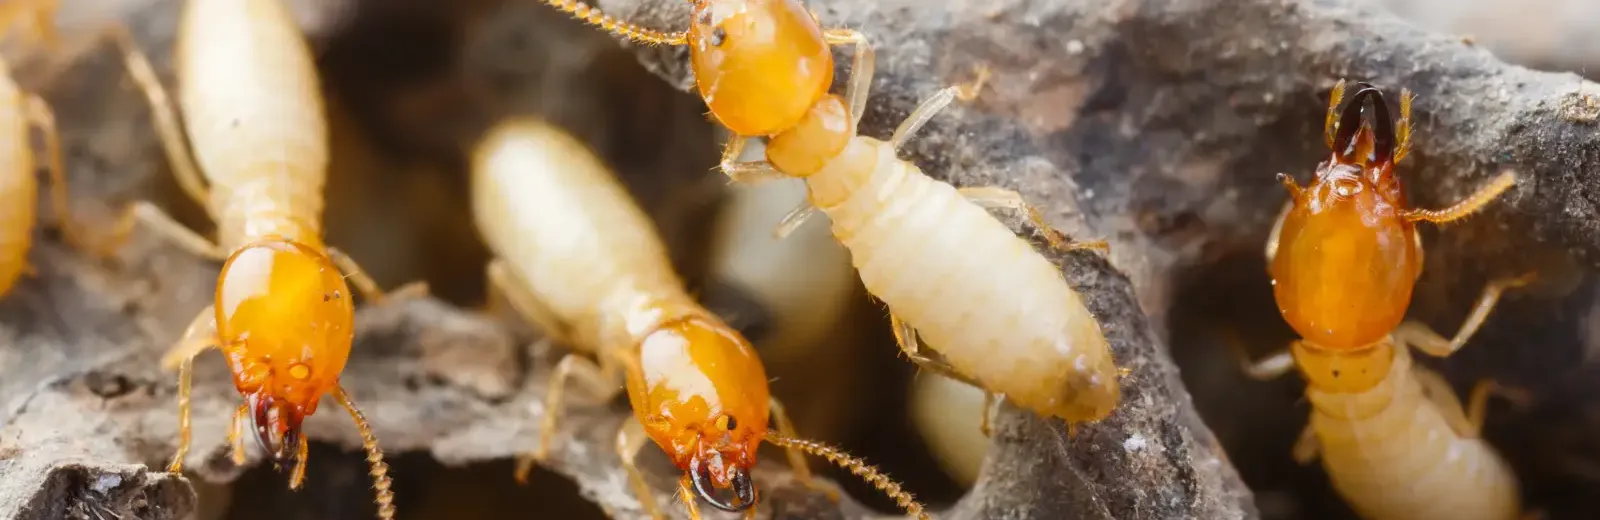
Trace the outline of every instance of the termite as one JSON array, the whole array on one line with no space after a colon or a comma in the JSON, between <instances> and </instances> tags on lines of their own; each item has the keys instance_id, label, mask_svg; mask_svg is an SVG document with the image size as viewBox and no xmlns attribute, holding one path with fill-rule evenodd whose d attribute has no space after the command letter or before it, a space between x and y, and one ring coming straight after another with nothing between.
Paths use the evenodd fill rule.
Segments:
<instances>
[{"instance_id":1,"label":"termite","mask_svg":"<svg viewBox=\"0 0 1600 520\"><path fill-rule=\"evenodd\" d=\"M992 441L982 433L980 418L986 416L980 411L986 400L982 389L933 373L923 373L914 379L909 388L909 417L926 444L932 456L946 474L963 487L971 488L977 480Z\"/></svg>"},{"instance_id":2,"label":"termite","mask_svg":"<svg viewBox=\"0 0 1600 520\"><path fill-rule=\"evenodd\" d=\"M1333 154L1317 166L1312 184L1303 188L1285 173L1277 176L1292 198L1272 230L1265 252L1280 314L1301 336L1288 349L1244 368L1253 378L1272 379L1297 368L1307 381L1307 396L1315 410L1292 455L1304 465L1320 456L1336 490L1366 519L1438 518L1504 520L1519 516L1519 488L1509 465L1480 437L1488 396L1498 388L1491 380L1481 380L1472 393L1465 411L1445 378L1414 364L1408 346L1435 357L1445 357L1460 349L1484 322L1504 290L1530 284L1534 273L1490 281L1455 337L1447 339L1420 322L1404 320L1415 281L1421 275L1423 252L1416 222L1448 223L1474 214L1516 184L1515 172L1505 171L1470 196L1441 211L1410 208L1393 168L1411 149L1411 92L1402 90L1398 120L1393 120L1380 90L1362 82L1340 112L1345 84L1342 80L1334 87L1325 122L1325 140ZM1370 123L1364 116L1368 103L1372 111Z\"/></svg>"},{"instance_id":3,"label":"termite","mask_svg":"<svg viewBox=\"0 0 1600 520\"><path fill-rule=\"evenodd\" d=\"M200 1L185 2L180 18L175 48L182 121L150 64L122 26L111 32L123 51L125 65L149 103L160 141L180 186L217 221L217 241L213 243L146 202L135 202L118 225L115 243L123 242L136 224L146 225L190 252L222 263L213 304L200 312L161 362L179 373L179 440L169 471L181 472L189 448L191 376L194 356L217 347L228 358L234 383L244 402L237 407L228 434L235 462L244 464L243 428L254 428L257 440L279 468L294 463L288 486L297 490L304 480L308 445L301 422L316 411L323 394L330 394L350 414L359 429L375 483L379 518L390 519L395 514L387 469L372 429L339 382L353 339L353 303L346 277L373 303L386 296L350 257L324 244L320 229L327 159L327 130L318 77L307 41L285 7L277 0ZM412 296L425 291L426 285L413 285L399 291Z\"/></svg>"},{"instance_id":4,"label":"termite","mask_svg":"<svg viewBox=\"0 0 1600 520\"><path fill-rule=\"evenodd\" d=\"M573 136L536 118L512 118L494 127L472 152L472 196L476 225L495 257L485 270L494 301L503 299L556 343L576 348L557 363L550 378L538 448L520 458L515 477L522 482L535 462L548 458L567 381L574 379L600 399L608 400L626 388L636 421L629 421L617 432L616 449L644 507L658 519L662 516L634 460L647 438L654 441L684 473L679 480L679 491L692 518L699 518L696 496L722 511L752 511L758 496L750 473L762 440L787 448L790 465L800 481L814 485L802 452L821 456L867 479L915 516L926 519L923 508L896 483L863 462L836 449L797 438L780 402L770 396L764 368L751 345L735 330L695 301L684 289L653 226L601 160ZM713 493L731 488L737 501L720 500ZM767 431L770 416L779 431Z\"/></svg>"},{"instance_id":5,"label":"termite","mask_svg":"<svg viewBox=\"0 0 1600 520\"><path fill-rule=\"evenodd\" d=\"M827 29L797 0L696 0L688 31L664 33L621 22L575 0L543 0L548 4L629 39L650 44L688 45L698 90L717 120L735 134L723 151L721 169L735 180L749 182L801 177L808 187L808 201L783 218L775 234L785 236L819 210L831 218L834 237L847 248L867 290L887 304L899 347L917 365L986 390L1044 415L1060 417L1071 423L1100 420L1110 414L1120 398L1119 374L1101 327L1055 265L986 210L1007 209L1023 211L1056 249L1109 249L1105 241L1069 242L1015 191L994 187L959 188L931 178L897 155L897 150L934 115L956 98L972 99L988 76L985 68L974 85L946 87L914 109L887 142L856 134L873 74L874 53L864 34L846 28ZM852 74L844 97L828 93L833 77L832 46L854 46ZM738 161L747 137L763 136L768 140L764 161ZM919 335L938 352L923 352ZM983 429L989 430L986 404Z\"/></svg>"},{"instance_id":6,"label":"termite","mask_svg":"<svg viewBox=\"0 0 1600 520\"><path fill-rule=\"evenodd\" d=\"M39 195L36 174L36 155L31 142L30 129L39 131L44 137L46 166L50 177L51 206L56 216L64 241L75 247L84 247L80 231L70 216L68 192L59 137L53 112L44 99L25 91L12 79L5 59L0 56L0 206L5 208L0 214L0 296L8 293L20 277L35 272L26 257L32 245ZM0 39L19 23L30 25L32 40L52 47L59 41L52 23L56 0L12 0L0 5Z\"/></svg>"}]
</instances>

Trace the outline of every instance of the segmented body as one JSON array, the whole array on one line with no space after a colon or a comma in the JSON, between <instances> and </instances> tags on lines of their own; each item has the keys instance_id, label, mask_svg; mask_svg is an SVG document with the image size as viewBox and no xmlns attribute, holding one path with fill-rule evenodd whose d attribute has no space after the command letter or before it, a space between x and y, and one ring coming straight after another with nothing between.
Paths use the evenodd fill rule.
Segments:
<instances>
[{"instance_id":1,"label":"segmented body","mask_svg":"<svg viewBox=\"0 0 1600 520\"><path fill-rule=\"evenodd\" d=\"M932 179L914 165L897 157L894 148L884 141L858 136L820 171L806 178L812 203L831 218L834 235L849 251L868 292L885 302L896 316L915 326L920 336L953 366L989 389L1042 414L1073 418L1097 417L1117 402L1117 370L1100 328L1077 294L1066 283L1057 267L982 207L968 200L949 184Z\"/></svg>"},{"instance_id":2,"label":"segmented body","mask_svg":"<svg viewBox=\"0 0 1600 520\"><path fill-rule=\"evenodd\" d=\"M38 185L35 160L29 136L29 124L24 111L25 96L9 75L4 62L0 60L0 295L7 294L28 266L27 254L32 244L36 218Z\"/></svg>"},{"instance_id":3,"label":"segmented body","mask_svg":"<svg viewBox=\"0 0 1600 520\"><path fill-rule=\"evenodd\" d=\"M480 145L473 185L473 202L478 228L489 247L536 290L542 303L574 334L572 345L598 354L599 347L636 345L659 324L689 316L698 305L687 295L651 222L609 171L582 144L560 130L530 119L503 126Z\"/></svg>"},{"instance_id":4,"label":"segmented body","mask_svg":"<svg viewBox=\"0 0 1600 520\"><path fill-rule=\"evenodd\" d=\"M322 250L321 224L328 157L326 124L319 81L308 44L287 9L277 0L200 1L186 1L179 28L180 38L191 43L178 46L176 55L182 113L197 164L211 186L208 209L217 221L217 245L229 251L264 237L277 236Z\"/></svg>"},{"instance_id":5,"label":"segmented body","mask_svg":"<svg viewBox=\"0 0 1600 520\"><path fill-rule=\"evenodd\" d=\"M584 145L560 129L528 118L502 124L479 145L474 167L473 204L479 230L487 243L546 309L568 344L606 359L637 358L641 366L627 373L627 384L637 417L658 440L670 438L667 430L692 431L695 427L685 424L668 428L665 421L690 420L695 416L715 417L725 412L751 419L764 432L768 407L766 374L752 347L718 318L701 307L685 291L653 226L613 175ZM718 338L697 337L700 330ZM707 368L716 370L715 378L705 374ZM685 407L700 408L685 414Z\"/></svg>"},{"instance_id":6,"label":"segmented body","mask_svg":"<svg viewBox=\"0 0 1600 520\"><path fill-rule=\"evenodd\" d=\"M661 519L643 476L632 460L647 434L684 473L678 484L691 518L700 518L691 492L725 512L751 510L759 497L750 473L763 440L785 447L799 481L812 485L802 451L827 457L884 491L914 515L924 518L921 507L895 483L861 461L828 447L797 439L780 403L770 396L765 370L751 345L735 330L689 297L651 223L606 166L581 143L567 133L540 120L519 117L496 126L474 152L472 189L475 217L482 237L499 258L489 267L490 286L499 289L526 316L563 343L595 354L601 365L570 355L558 362L550 379L540 448L518 466L519 479L549 452L566 378L580 376L605 397L618 391L611 377L620 370L636 419L618 431L618 452L647 510ZM739 502L719 501L711 491L732 488ZM775 417L779 431L769 432L766 425Z\"/></svg>"},{"instance_id":7,"label":"segmented body","mask_svg":"<svg viewBox=\"0 0 1600 520\"><path fill-rule=\"evenodd\" d=\"M298 489L304 477L309 444L302 430L302 420L315 413L322 397L332 394L357 424L370 462L380 519L394 517L392 485L371 427L338 382L350 354L354 328L350 280L372 303L385 299L382 289L349 257L326 246L320 233L327 162L327 127L311 50L295 21L280 0L186 1L179 22L175 55L180 86L181 117L152 68L125 30L115 31L124 50L125 64L150 103L155 125L180 186L205 207L218 225L215 242L192 232L146 201L133 204L119 227L122 236L141 220L195 254L222 261L213 306L201 311L163 361L179 370L179 443L169 471L180 472L189 448L190 381L194 356L211 347L222 350L244 403L237 409L230 431L236 463L244 464L242 425L248 423L276 465L294 464L289 487ZM425 286L414 284L403 292L417 296ZM188 132L176 124L180 116Z\"/></svg>"},{"instance_id":8,"label":"segmented body","mask_svg":"<svg viewBox=\"0 0 1600 520\"><path fill-rule=\"evenodd\" d=\"M1394 519L1508 520L1519 516L1518 484L1510 467L1483 438L1462 436L1443 415L1461 413L1461 404L1451 395L1429 395L1417 377L1439 377L1430 373L1418 373L1408 348L1397 348L1387 339L1358 355L1372 358L1352 361L1381 367L1385 362L1377 357L1391 357L1388 374L1372 388L1357 392L1308 385L1307 396L1314 409L1310 424L1320 445L1323 465L1337 491L1365 518Z\"/></svg>"},{"instance_id":9,"label":"segmented body","mask_svg":"<svg viewBox=\"0 0 1600 520\"><path fill-rule=\"evenodd\" d=\"M1436 519L1509 520L1520 515L1519 487L1510 468L1480 435L1485 401L1492 386L1479 383L1467 413L1444 378L1412 364L1411 348L1441 358L1461 348L1485 320L1504 289L1528 284L1531 275L1491 281L1455 337L1447 339L1421 323L1404 321L1413 287L1420 274L1423 253L1414 222L1450 222L1475 212L1515 185L1515 174L1507 172L1444 211L1409 208L1394 167L1410 148L1411 94L1402 91L1399 119L1393 119L1379 89L1361 82L1348 104L1341 106L1345 85L1342 80L1333 90L1324 127L1331 156L1317 166L1311 185L1302 187L1284 173L1278 177L1292 197L1270 236L1266 253L1280 314L1301 337L1288 351L1292 365L1280 355L1250 371L1254 377L1272 377L1296 368L1307 381L1307 397L1315 409L1295 451L1299 461L1319 456L1336 489L1364 518L1397 520Z\"/></svg>"}]
</instances>

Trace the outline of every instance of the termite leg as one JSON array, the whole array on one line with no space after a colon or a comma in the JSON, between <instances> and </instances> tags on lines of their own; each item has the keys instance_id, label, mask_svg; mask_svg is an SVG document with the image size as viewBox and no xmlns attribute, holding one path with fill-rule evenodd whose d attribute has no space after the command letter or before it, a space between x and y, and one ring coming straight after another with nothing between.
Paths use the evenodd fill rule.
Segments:
<instances>
[{"instance_id":1,"label":"termite leg","mask_svg":"<svg viewBox=\"0 0 1600 520\"><path fill-rule=\"evenodd\" d=\"M1462 347L1481 326L1495 306L1503 292L1508 289L1522 287L1532 282L1537 273L1531 272L1520 276L1495 280L1487 284L1473 309L1453 338L1447 340L1426 325L1416 321L1407 321L1398 326L1394 333L1395 340L1402 345L1408 345L1434 357L1447 357Z\"/></svg>"},{"instance_id":2,"label":"termite leg","mask_svg":"<svg viewBox=\"0 0 1600 520\"><path fill-rule=\"evenodd\" d=\"M1269 233L1265 248L1264 254L1266 262L1269 266L1273 263L1279 246L1281 231L1286 218L1293 207L1295 201L1291 200L1284 204L1275 220L1273 225Z\"/></svg>"},{"instance_id":3,"label":"termite leg","mask_svg":"<svg viewBox=\"0 0 1600 520\"><path fill-rule=\"evenodd\" d=\"M120 26L111 32L111 37L123 51L124 63L135 84L144 94L150 106L157 133L179 185L188 196L203 207L207 206L209 195L208 189L199 167L190 153L185 134L179 122L175 106L145 55L133 41L131 36Z\"/></svg>"},{"instance_id":4,"label":"termite leg","mask_svg":"<svg viewBox=\"0 0 1600 520\"><path fill-rule=\"evenodd\" d=\"M809 488L824 493L832 502L838 502L840 496L839 491L826 487L813 478L803 450L793 446L789 446L785 449L788 460L796 479ZM770 413L781 435L788 438L800 438L787 414L786 409L776 397L769 397L769 403Z\"/></svg>"},{"instance_id":5,"label":"termite leg","mask_svg":"<svg viewBox=\"0 0 1600 520\"><path fill-rule=\"evenodd\" d=\"M532 454L519 457L515 475L518 482L525 485L527 476L536 462L546 460L554 441L558 417L564 404L565 383L570 378L576 378L593 395L602 400L609 400L621 391L621 385L615 384L615 363L603 360L607 366L603 367L576 353L569 353L558 362L550 376L540 432L540 443Z\"/></svg>"},{"instance_id":6,"label":"termite leg","mask_svg":"<svg viewBox=\"0 0 1600 520\"><path fill-rule=\"evenodd\" d=\"M1439 224L1455 221L1475 213L1494 200L1503 193L1516 185L1516 174L1511 171L1506 171L1493 179L1486 185L1460 201L1444 209L1436 210L1412 209L1404 211L1401 216L1410 221L1427 221Z\"/></svg>"},{"instance_id":7,"label":"termite leg","mask_svg":"<svg viewBox=\"0 0 1600 520\"><path fill-rule=\"evenodd\" d=\"M1526 390L1504 386L1491 379L1483 379L1476 383L1469 396L1466 419L1475 434L1481 432L1486 420L1488 399L1492 396L1498 395L1519 406L1526 406L1533 400Z\"/></svg>"},{"instance_id":8,"label":"termite leg","mask_svg":"<svg viewBox=\"0 0 1600 520\"><path fill-rule=\"evenodd\" d=\"M48 167L51 185L50 189L51 203L64 239L71 246L81 249L88 249L81 229L71 215L70 201L58 130L52 110L41 98L28 94L26 102L27 119L44 135L48 158Z\"/></svg>"},{"instance_id":9,"label":"termite leg","mask_svg":"<svg viewBox=\"0 0 1600 520\"><path fill-rule=\"evenodd\" d=\"M326 252L330 258L362 295L366 299L375 304L382 303L394 297L405 299L420 297L428 294L428 287L425 282L419 281L409 283L404 285L393 293L386 293L366 271L351 257L340 249L333 247L327 247Z\"/></svg>"},{"instance_id":10,"label":"termite leg","mask_svg":"<svg viewBox=\"0 0 1600 520\"><path fill-rule=\"evenodd\" d=\"M1478 436L1478 429L1464 411L1462 404L1448 381L1438 373L1414 364L1411 374L1430 403L1457 435L1464 437L1474 438Z\"/></svg>"},{"instance_id":11,"label":"termite leg","mask_svg":"<svg viewBox=\"0 0 1600 520\"><path fill-rule=\"evenodd\" d=\"M518 314L540 329L540 333L558 343L567 343L569 335L565 324L539 300L537 296L528 289L530 285L520 275L516 274L504 260L496 258L490 262L486 270L491 301L497 296L506 300Z\"/></svg>"},{"instance_id":12,"label":"termite leg","mask_svg":"<svg viewBox=\"0 0 1600 520\"><path fill-rule=\"evenodd\" d=\"M973 83L966 85L949 86L939 91L916 107L896 129L892 135L889 142L894 149L898 150L917 132L940 111L946 107L952 100L959 98L966 100L976 95L988 78L988 71L986 67L979 67L978 77Z\"/></svg>"},{"instance_id":13,"label":"termite leg","mask_svg":"<svg viewBox=\"0 0 1600 520\"><path fill-rule=\"evenodd\" d=\"M105 254L109 255L110 249L119 246L131 233L135 224L142 223L150 228L187 252L215 261L225 261L229 253L216 244L178 222L159 208L146 201L135 201L112 227L112 240L107 244Z\"/></svg>"},{"instance_id":14,"label":"termite leg","mask_svg":"<svg viewBox=\"0 0 1600 520\"><path fill-rule=\"evenodd\" d=\"M734 182L751 185L788 178L765 160L751 161L738 161L746 145L747 136L731 135L725 145L719 164L722 171Z\"/></svg>"},{"instance_id":15,"label":"termite leg","mask_svg":"<svg viewBox=\"0 0 1600 520\"><path fill-rule=\"evenodd\" d=\"M840 28L826 30L824 34L826 41L831 45L854 45L854 56L850 72L851 76L845 95L852 119L852 129L856 128L865 110L873 77L875 73L875 52L864 34L853 30Z\"/></svg>"},{"instance_id":16,"label":"termite leg","mask_svg":"<svg viewBox=\"0 0 1600 520\"><path fill-rule=\"evenodd\" d=\"M943 361L924 355L920 352L920 344L915 329L908 323L901 320L891 312L890 316L891 326L899 347L909 360L924 369L977 388L984 387L972 378L965 375Z\"/></svg>"},{"instance_id":17,"label":"termite leg","mask_svg":"<svg viewBox=\"0 0 1600 520\"><path fill-rule=\"evenodd\" d=\"M1020 194L1012 190L992 186L959 188L958 192L967 199L980 206L993 209L1010 209L1023 212L1032 223L1045 237L1052 247L1062 251L1069 251L1086 249L1098 251L1104 254L1109 252L1109 244L1103 240L1081 242L1069 240L1065 235L1046 222L1041 212L1026 202Z\"/></svg>"},{"instance_id":18,"label":"termite leg","mask_svg":"<svg viewBox=\"0 0 1600 520\"><path fill-rule=\"evenodd\" d=\"M635 495L652 518L660 520L665 518L660 511L653 492L636 463L637 455L648 439L641 424L635 420L627 420L618 432L615 441L615 448L627 474ZM685 475L680 483L681 490L685 492L683 501L694 519L699 518L693 494L688 492L689 477Z\"/></svg>"},{"instance_id":19,"label":"termite leg","mask_svg":"<svg viewBox=\"0 0 1600 520\"><path fill-rule=\"evenodd\" d=\"M178 370L179 432L177 451L168 467L169 473L180 473L190 445L191 431L190 413L191 407L193 360L195 356L214 345L216 334L214 307L206 306L191 322L178 342L163 356L162 363L163 367L170 368L176 366Z\"/></svg>"},{"instance_id":20,"label":"termite leg","mask_svg":"<svg viewBox=\"0 0 1600 520\"><path fill-rule=\"evenodd\" d=\"M991 416L995 413L995 404L997 400L1005 398L1003 396L984 391L983 403L981 411L980 432L986 437L992 437L992 420Z\"/></svg>"},{"instance_id":21,"label":"termite leg","mask_svg":"<svg viewBox=\"0 0 1600 520\"><path fill-rule=\"evenodd\" d=\"M1314 430L1312 426L1308 424L1301 432L1291 450L1291 456L1296 463L1302 465L1306 465L1316 460L1320 451L1320 443L1317 438Z\"/></svg>"},{"instance_id":22,"label":"termite leg","mask_svg":"<svg viewBox=\"0 0 1600 520\"><path fill-rule=\"evenodd\" d=\"M248 404L241 404L236 410L227 432L227 436L231 450L231 457L236 466L243 466L247 463L246 446L242 433L245 428L244 424L247 419Z\"/></svg>"},{"instance_id":23,"label":"termite leg","mask_svg":"<svg viewBox=\"0 0 1600 520\"><path fill-rule=\"evenodd\" d=\"M1417 258L1415 264L1415 268L1414 279L1420 279L1423 270L1426 253L1423 247L1422 237L1419 229L1414 227L1412 235L1413 244L1417 254Z\"/></svg>"},{"instance_id":24,"label":"termite leg","mask_svg":"<svg viewBox=\"0 0 1600 520\"><path fill-rule=\"evenodd\" d=\"M784 216L773 232L774 239L784 239L804 224L819 211L819 210L808 201L802 201Z\"/></svg>"}]
</instances>

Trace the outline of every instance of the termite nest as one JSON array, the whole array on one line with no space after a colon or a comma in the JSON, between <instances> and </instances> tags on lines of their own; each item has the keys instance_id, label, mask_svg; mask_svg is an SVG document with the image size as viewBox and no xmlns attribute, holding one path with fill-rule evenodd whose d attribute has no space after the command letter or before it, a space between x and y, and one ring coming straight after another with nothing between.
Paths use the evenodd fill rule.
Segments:
<instances>
[{"instance_id":1,"label":"termite nest","mask_svg":"<svg viewBox=\"0 0 1600 520\"><path fill-rule=\"evenodd\" d=\"M569 133L603 160L654 225L688 294L751 342L799 434L860 457L900 484L939 518L1191 518L1356 519L1321 464L1297 465L1291 454L1309 413L1302 377L1262 383L1245 377L1236 351L1260 360L1304 335L1286 325L1262 249L1285 198L1280 171L1307 187L1314 165L1327 157L1324 110L1336 80L1371 81L1384 95L1361 93L1358 117L1382 104L1399 114L1402 88L1419 90L1410 157L1396 168L1412 208L1445 208L1504 171L1517 171L1515 187L1473 217L1420 233L1427 252L1405 317L1449 333L1465 318L1484 284L1520 272L1539 272L1537 282L1509 290L1468 345L1444 360L1414 354L1416 363L1441 372L1463 400L1480 378L1520 391L1520 398L1491 401L1482 435L1516 474L1522 506L1554 519L1596 516L1592 412L1600 394L1587 353L1596 340L1594 185L1596 86L1568 77L1536 76L1478 55L1440 54L1441 42L1363 7L1290 7L1263 0L1185 10L1179 1L1100 13L1093 2L952 3L945 11L819 0L808 3L825 29L855 28L874 46L878 64L858 133L886 141L917 104L980 73L989 83L932 117L896 156L959 188L1004 187L1040 209L1041 222L991 196L992 213L1058 267L1102 330L1121 390L1117 409L1075 426L1033 414L1022 398L1000 406L990 439L980 430L984 393L906 361L884 303L870 295L825 223L813 222L774 242L773 229L806 194L800 180L737 186L720 172L719 159L787 158L789 170L823 141L783 142L773 127L739 157L718 158L730 136L685 73L697 65L682 48L629 44L535 1L286 1L308 36L329 117L325 242L352 256L384 290L425 280L430 297L356 307L355 342L341 379L382 443L399 518L492 518L520 514L574 518L647 518L614 452L614 433L633 420L626 398L564 404L551 451L520 484L516 459L540 444L550 372L568 351L494 296L484 273L493 256L473 218L472 147L511 116L533 116ZM134 201L145 201L206 237L218 226L177 180L156 136L149 107L111 42L80 44L100 20L121 20L169 90L177 88L172 52L181 0L62 1L66 46L9 59L20 84L52 106L64 146L71 200L59 218L42 174L33 268L0 303L0 510L19 518L369 518L378 513L361 436L333 398L305 422L306 453L290 457L299 427L271 431L280 415L229 422L241 402L221 355L204 353L194 360L194 445L181 480L162 473L177 446L177 387L160 358L214 294L221 264L184 251L150 230L132 231L121 252L103 259L71 242L103 236ZM752 474L763 518L864 518L902 510L872 484L818 458L809 462L826 487L806 487L777 447L764 448L753 471L717 484L709 473L685 473L649 442L638 461L665 514L682 517L680 490L745 500ZM674 32L714 21L688 18L691 6L659 0L606 0L597 6L639 26ZM1332 19L1347 43L1328 50L1278 38L1302 63L1235 40L1286 35ZM833 32L833 92L845 94L855 71L847 32ZM1108 240L1110 253L1052 250L1050 228L1057 224L1074 241ZM269 428L242 436L249 460L232 462L228 426ZM1215 20L1246 20L1258 31L1195 31ZM1363 153L1385 146L1366 134L1337 139ZM705 25L714 46L737 42L741 33ZM1493 106L1526 97L1533 111L1504 115ZM726 433L749 425L728 415L704 422ZM292 462L306 462L305 486L289 490ZM706 518L734 518L726 506L700 501ZM1429 64L1508 76L1432 73ZM1513 148L1483 136L1481 127L1502 128ZM342 287L323 302L359 297Z\"/></svg>"}]
</instances>

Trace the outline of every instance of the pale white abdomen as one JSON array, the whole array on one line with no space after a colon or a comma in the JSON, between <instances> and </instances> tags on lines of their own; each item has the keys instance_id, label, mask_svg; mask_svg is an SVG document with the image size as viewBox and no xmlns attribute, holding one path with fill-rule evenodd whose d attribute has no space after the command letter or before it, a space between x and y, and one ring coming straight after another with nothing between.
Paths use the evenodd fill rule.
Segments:
<instances>
[{"instance_id":1,"label":"pale white abdomen","mask_svg":"<svg viewBox=\"0 0 1600 520\"><path fill-rule=\"evenodd\" d=\"M178 46L177 65L181 88L179 94L184 121L197 163L212 185L211 213L218 223L218 243L229 250L267 234L276 234L308 244L320 245L320 226L327 161L327 135L321 89L310 50L295 20L279 0L209 0L186 2L180 25L180 37L187 43Z\"/></svg>"},{"instance_id":2,"label":"pale white abdomen","mask_svg":"<svg viewBox=\"0 0 1600 520\"><path fill-rule=\"evenodd\" d=\"M27 255L32 243L32 232L35 224L38 186L33 155L28 132L29 125L23 109L23 96L11 81L3 64L0 64L0 296L9 292L27 265Z\"/></svg>"},{"instance_id":3,"label":"pale white abdomen","mask_svg":"<svg viewBox=\"0 0 1600 520\"><path fill-rule=\"evenodd\" d=\"M477 227L491 251L508 263L550 310L581 333L591 334L629 324L604 322L604 316L647 316L633 311L658 298L688 300L652 223L610 171L585 145L561 130L539 120L524 118L506 121L489 132L475 150L473 158L472 201Z\"/></svg>"},{"instance_id":4,"label":"pale white abdomen","mask_svg":"<svg viewBox=\"0 0 1600 520\"><path fill-rule=\"evenodd\" d=\"M988 211L966 199L949 184L933 180L909 163L898 159L890 144L858 136L832 163L808 180L813 203L831 218L834 234L848 250L866 288L897 316L914 326L928 347L938 352L955 368L1024 407L1071 420L1090 420L1102 417L1116 404L1118 374L1099 326L1054 265Z\"/></svg>"},{"instance_id":5,"label":"pale white abdomen","mask_svg":"<svg viewBox=\"0 0 1600 520\"><path fill-rule=\"evenodd\" d=\"M1371 520L1513 520L1520 514L1518 485L1510 468L1484 439L1459 436L1419 383L1407 349L1397 348L1389 376L1373 389L1358 393L1334 393L1308 387L1307 394L1314 407L1310 423L1321 447L1320 458L1335 488L1360 515Z\"/></svg>"}]
</instances>

